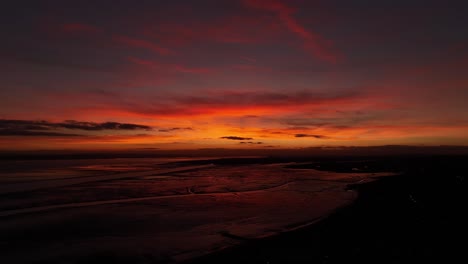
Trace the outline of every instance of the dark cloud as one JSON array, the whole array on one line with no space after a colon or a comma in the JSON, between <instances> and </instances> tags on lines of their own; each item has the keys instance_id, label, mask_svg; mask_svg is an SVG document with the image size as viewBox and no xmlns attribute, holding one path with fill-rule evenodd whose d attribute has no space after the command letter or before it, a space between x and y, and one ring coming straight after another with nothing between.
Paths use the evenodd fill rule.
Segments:
<instances>
[{"instance_id":1,"label":"dark cloud","mask_svg":"<svg viewBox=\"0 0 468 264\"><path fill-rule=\"evenodd\" d=\"M306 127L304 128L313 127L318 127L327 126L333 124L335 123L333 122L340 122L340 120L336 118L330 119L326 119L326 120L318 118L314 119L300 118L295 119L281 120L279 122L289 125L297 127Z\"/></svg>"},{"instance_id":2,"label":"dark cloud","mask_svg":"<svg viewBox=\"0 0 468 264\"><path fill-rule=\"evenodd\" d=\"M359 125L365 124L369 122L381 119L386 117L381 113L377 114L377 113L350 112L349 112L339 111L335 117L323 118L303 118L305 117L290 118L292 117L275 120L284 124L295 127L300 127L304 128L311 127L329 127L338 129L342 128L347 129L345 128L355 127Z\"/></svg>"},{"instance_id":3,"label":"dark cloud","mask_svg":"<svg viewBox=\"0 0 468 264\"><path fill-rule=\"evenodd\" d=\"M239 144L255 144L260 145L258 144L263 144L263 142L259 142L245 141L241 141L243 142L239 142Z\"/></svg>"},{"instance_id":4,"label":"dark cloud","mask_svg":"<svg viewBox=\"0 0 468 264\"><path fill-rule=\"evenodd\" d=\"M61 129L74 130L91 131L114 130L134 131L137 130L151 130L152 128L148 126L128 123L108 122L101 123L87 122L82 122L71 120L55 123L41 120L37 121L33 120L14 120L0 119L0 136L81 136L77 134L61 132L56 131Z\"/></svg>"},{"instance_id":5,"label":"dark cloud","mask_svg":"<svg viewBox=\"0 0 468 264\"><path fill-rule=\"evenodd\" d=\"M72 120L68 120L61 123L48 123L53 127L60 127L69 129L88 130L94 131L105 130L151 130L151 127L143 125L133 124L128 123L108 122L101 123L87 122L80 122Z\"/></svg>"},{"instance_id":6,"label":"dark cloud","mask_svg":"<svg viewBox=\"0 0 468 264\"><path fill-rule=\"evenodd\" d=\"M295 134L295 137L298 138L310 137L318 139L329 139L329 137L328 136L313 134Z\"/></svg>"},{"instance_id":7,"label":"dark cloud","mask_svg":"<svg viewBox=\"0 0 468 264\"><path fill-rule=\"evenodd\" d=\"M114 93L95 91L91 92L89 97L87 97L87 102L91 104L102 104L104 101L104 108L120 109L133 113L148 115L160 115L164 116L179 115L194 115L212 113L218 113L224 109L234 109L247 107L260 108L272 108L276 110L282 107L306 107L330 106L336 104L340 104L352 102L363 95L358 91L346 91L312 92L304 90L283 92L279 91L272 92L264 91L229 91L209 91L205 93L199 93L191 95L166 94L162 96L155 97L149 96L145 99L129 96L124 96ZM307 126L312 121L308 119L297 118L290 122L289 118L283 119L271 120L294 126ZM257 118L264 121L267 118L252 114L243 115L244 118ZM329 120L325 120L320 123L325 123ZM314 121L312 125L319 121ZM109 97L113 97L111 101Z\"/></svg>"},{"instance_id":8,"label":"dark cloud","mask_svg":"<svg viewBox=\"0 0 468 264\"><path fill-rule=\"evenodd\" d=\"M160 132L171 132L181 130L194 130L193 128L189 127L176 127L172 128L167 128L157 130Z\"/></svg>"},{"instance_id":9,"label":"dark cloud","mask_svg":"<svg viewBox=\"0 0 468 264\"><path fill-rule=\"evenodd\" d=\"M109 122L100 123L88 122L81 122L73 120L67 120L63 122L56 123L40 120L42 121L28 120L12 120L0 119L0 129L6 129L29 130L48 130L61 128L92 131L107 130L149 130L153 129L149 126L134 124L127 123Z\"/></svg>"},{"instance_id":10,"label":"dark cloud","mask_svg":"<svg viewBox=\"0 0 468 264\"><path fill-rule=\"evenodd\" d=\"M0 136L34 136L53 137L57 136L62 137L73 137L82 136L77 134L61 133L58 132L40 131L22 130L10 129L0 129Z\"/></svg>"},{"instance_id":11,"label":"dark cloud","mask_svg":"<svg viewBox=\"0 0 468 264\"><path fill-rule=\"evenodd\" d=\"M252 140L253 138L244 137L232 136L225 136L220 138L222 139L237 140Z\"/></svg>"},{"instance_id":12,"label":"dark cloud","mask_svg":"<svg viewBox=\"0 0 468 264\"><path fill-rule=\"evenodd\" d=\"M254 105L269 106L302 105L308 105L330 103L343 100L344 99L355 99L361 95L355 91L350 91L338 93L315 93L307 91L298 91L290 93L272 92L264 92L256 91L246 92L226 91L221 94L216 94L200 96L192 96L180 97L172 99L177 103L199 106L250 106Z\"/></svg>"}]
</instances>

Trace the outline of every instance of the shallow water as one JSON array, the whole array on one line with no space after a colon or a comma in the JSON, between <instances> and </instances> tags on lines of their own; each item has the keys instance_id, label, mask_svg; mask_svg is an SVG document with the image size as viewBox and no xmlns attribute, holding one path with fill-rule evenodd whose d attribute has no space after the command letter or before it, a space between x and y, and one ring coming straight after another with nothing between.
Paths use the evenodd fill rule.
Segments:
<instances>
[{"instance_id":1,"label":"shallow water","mask_svg":"<svg viewBox=\"0 0 468 264\"><path fill-rule=\"evenodd\" d=\"M127 259L131 263L160 262L176 262L238 244L247 240L287 231L314 222L340 207L353 201L356 196L354 192L344 190L347 184L365 181L390 174L348 173L336 173L311 170L287 169L281 164L229 166L206 165L185 167L181 165L167 164L169 160L139 159L111 160L48 161L30 166L30 172L23 163L15 173L15 164L5 166L10 169L0 177L1 190L16 190L0 194L0 244L4 251L1 255L2 263L29 263L44 261L60 263L91 262L97 259Z\"/></svg>"}]
</instances>

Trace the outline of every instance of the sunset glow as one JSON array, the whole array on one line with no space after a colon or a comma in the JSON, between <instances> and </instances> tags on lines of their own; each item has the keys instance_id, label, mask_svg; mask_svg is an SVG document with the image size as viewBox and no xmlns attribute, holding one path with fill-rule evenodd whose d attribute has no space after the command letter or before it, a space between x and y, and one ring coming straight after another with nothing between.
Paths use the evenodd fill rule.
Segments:
<instances>
[{"instance_id":1,"label":"sunset glow","mask_svg":"<svg viewBox=\"0 0 468 264\"><path fill-rule=\"evenodd\" d=\"M238 0L220 1L203 0L199 1L136 1L132 7L113 1L37 1L26 11L18 4L7 4L3 12L10 23L1 25L6 37L2 42L0 105L0 150L153 148L162 149L236 148L299 148L321 146L430 145L468 145L468 78L466 74L468 63L467 36L458 33L468 20L462 10L429 1L426 6L398 1L356 1L352 6L334 1Z\"/></svg>"}]
</instances>

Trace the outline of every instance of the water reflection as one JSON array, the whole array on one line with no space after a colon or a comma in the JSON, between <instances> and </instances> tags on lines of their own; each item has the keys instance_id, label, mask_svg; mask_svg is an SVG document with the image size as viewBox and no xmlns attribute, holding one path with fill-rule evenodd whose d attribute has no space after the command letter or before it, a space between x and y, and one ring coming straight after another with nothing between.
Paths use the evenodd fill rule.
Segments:
<instances>
[{"instance_id":1,"label":"water reflection","mask_svg":"<svg viewBox=\"0 0 468 264\"><path fill-rule=\"evenodd\" d=\"M41 189L4 194L0 202L0 232L4 235L2 242L33 236L35 243L28 248L29 256L10 255L17 263L28 262L31 258L55 261L64 256L78 258L100 251L110 250L116 254L123 252L130 254L151 254L155 260L180 260L239 243L244 240L266 236L289 230L313 222L355 198L355 192L345 191L346 184L389 174L336 173L304 169L288 169L281 164L204 166L175 168L164 160L103 160L46 162L51 166L42 165L34 167L30 172L20 169L15 174L23 181L34 181L47 179L51 182L56 182L62 177L83 177L91 179L101 177L99 181L77 181L70 178L68 184L53 187L46 185ZM1 179L3 184L16 176L10 165L10 173ZM59 241L72 246L57 250L56 246ZM63 233L63 229L73 229L82 231ZM45 230L47 234L37 237L37 233ZM168 173L160 174L165 169L169 169Z\"/></svg>"}]
</instances>

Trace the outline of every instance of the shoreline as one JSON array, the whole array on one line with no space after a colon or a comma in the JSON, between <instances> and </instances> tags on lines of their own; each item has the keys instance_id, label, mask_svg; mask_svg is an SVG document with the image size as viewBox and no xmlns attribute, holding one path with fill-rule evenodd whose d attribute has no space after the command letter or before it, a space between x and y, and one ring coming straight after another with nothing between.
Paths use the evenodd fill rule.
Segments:
<instances>
[{"instance_id":1,"label":"shoreline","mask_svg":"<svg viewBox=\"0 0 468 264\"><path fill-rule=\"evenodd\" d=\"M463 241L467 218L464 214L467 195L466 177L468 156L454 157L437 157L364 160L360 161L339 159L327 161L290 164L280 163L287 168L298 168L297 181L319 181L310 185L300 182L288 192L273 192L263 198L255 196L240 201L237 192L244 190L251 192L246 184L230 185L230 173L215 178L231 188L232 197L226 194L222 200L213 200L212 193L196 196L199 200L187 199L180 202L150 202L155 198L133 206L125 205L106 205L102 208L53 211L35 218L24 216L3 219L5 236L0 243L12 253L4 256L7 261L18 263L65 263L301 263L401 263L430 261L436 258L453 263L464 257ZM234 176L246 171L244 165L255 166L250 177L242 174L251 184L279 177L284 173L269 165L270 160L242 160L218 160L214 162L227 166L219 170L231 169ZM268 224L271 216L280 218L273 220L288 223L280 227L266 226L260 234L249 235L256 224ZM206 183L213 186L211 177L217 171L211 171L199 176L197 184ZM338 201L340 197L350 199L319 214L312 213L326 209L328 202ZM73 192L75 187L63 190L74 199L78 197L85 186L81 186ZM193 189L184 187L181 191L190 194L211 191L202 186ZM191 233L180 233L180 225L184 223L189 231L193 223L201 228ZM302 190L309 190L321 195L290 197ZM131 190L146 190L139 185L141 180L127 182ZM191 215L193 205L202 205L206 210L198 215ZM309 169L325 171L312 178L307 174L300 174ZM388 168L392 169L392 176L372 178ZM369 174L371 181L361 181L360 173ZM270 206L268 210L258 211L258 204ZM99 191L108 186L122 188L122 185L104 184ZM69 245L58 248L52 244L65 242ZM245 214L235 208L252 209ZM327 178L330 186L323 186L323 178ZM203 228L199 223L216 223ZM111 192L98 192L102 195L115 195ZM162 208L160 212L152 210L153 206ZM27 256L16 253L23 251L30 252ZM224 244L211 239L223 238ZM91 239L101 239L103 243L96 243ZM330 187L338 191L329 193ZM275 213L278 208L282 210L280 214ZM206 164L183 164L201 166ZM267 169L257 168L260 164ZM353 172L352 176L342 176Z\"/></svg>"},{"instance_id":2,"label":"shoreline","mask_svg":"<svg viewBox=\"0 0 468 264\"><path fill-rule=\"evenodd\" d=\"M457 244L458 240L463 241L464 235L454 232L464 228L466 219L458 207L448 208L449 212L440 216L439 208L447 201L433 202L433 196L424 197L422 193L437 187L446 187L450 180L448 176L445 180L426 179L430 182L419 185L420 175L405 174L381 178L374 181L360 184L351 184L347 187L357 192L359 196L350 204L340 208L311 225L269 237L253 240L190 260L181 262L185 264L212 263L343 263L403 263L423 261L430 261L435 259L452 260L461 263L460 259L467 259L462 249L463 243ZM454 192L450 188L441 193ZM446 228L453 231L445 234ZM456 213L456 218L450 213ZM463 195L461 192L454 195Z\"/></svg>"},{"instance_id":3,"label":"shoreline","mask_svg":"<svg viewBox=\"0 0 468 264\"><path fill-rule=\"evenodd\" d=\"M285 231L274 234L247 240L244 243L230 247L223 248L194 258L175 262L184 264L219 263L240 263L241 261L245 263L253 262L255 263L259 262L264 263L264 260L258 260L255 256L251 259L244 259L244 257L252 257L249 251L254 250L257 248L263 248L265 244L267 244L278 241L285 239L289 239L290 236L294 236L297 233L307 232L311 229L315 229L319 225L336 215L340 214L341 211L353 206L359 198L359 185L365 185L382 179L373 180L375 181L347 185L344 190L356 192L356 198L348 203L336 208L328 214L311 220L304 224L300 224ZM267 263L275 263L270 260L267 260ZM392 177L396 177L399 175L391 176Z\"/></svg>"}]
</instances>

